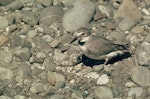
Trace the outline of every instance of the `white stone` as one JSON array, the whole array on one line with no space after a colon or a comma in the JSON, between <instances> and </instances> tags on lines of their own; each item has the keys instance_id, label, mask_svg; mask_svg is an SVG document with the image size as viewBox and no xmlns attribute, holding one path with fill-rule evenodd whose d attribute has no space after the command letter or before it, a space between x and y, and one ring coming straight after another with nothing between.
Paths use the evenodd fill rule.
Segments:
<instances>
[{"instance_id":1,"label":"white stone","mask_svg":"<svg viewBox=\"0 0 150 99\"><path fill-rule=\"evenodd\" d=\"M97 79L99 76L100 75L96 72L91 72L86 75L85 76L85 77L90 78Z\"/></svg>"},{"instance_id":2,"label":"white stone","mask_svg":"<svg viewBox=\"0 0 150 99\"><path fill-rule=\"evenodd\" d=\"M41 52L38 52L36 55L37 58L45 58L46 57L45 53Z\"/></svg>"},{"instance_id":3,"label":"white stone","mask_svg":"<svg viewBox=\"0 0 150 99\"><path fill-rule=\"evenodd\" d=\"M49 35L45 35L41 38L47 42L49 42L53 41L53 38Z\"/></svg>"},{"instance_id":4,"label":"white stone","mask_svg":"<svg viewBox=\"0 0 150 99\"><path fill-rule=\"evenodd\" d=\"M131 87L135 86L135 83L133 82L126 82L125 85L127 87Z\"/></svg>"},{"instance_id":5,"label":"white stone","mask_svg":"<svg viewBox=\"0 0 150 99\"><path fill-rule=\"evenodd\" d=\"M144 14L149 15L150 15L149 11L145 8L143 8L142 11Z\"/></svg>"},{"instance_id":6,"label":"white stone","mask_svg":"<svg viewBox=\"0 0 150 99\"><path fill-rule=\"evenodd\" d=\"M109 81L109 79L107 75L105 74L104 74L98 78L97 83L98 84L103 85L108 83Z\"/></svg>"},{"instance_id":7,"label":"white stone","mask_svg":"<svg viewBox=\"0 0 150 99\"><path fill-rule=\"evenodd\" d=\"M72 84L76 83L75 82L75 79L73 79L69 82Z\"/></svg>"}]
</instances>

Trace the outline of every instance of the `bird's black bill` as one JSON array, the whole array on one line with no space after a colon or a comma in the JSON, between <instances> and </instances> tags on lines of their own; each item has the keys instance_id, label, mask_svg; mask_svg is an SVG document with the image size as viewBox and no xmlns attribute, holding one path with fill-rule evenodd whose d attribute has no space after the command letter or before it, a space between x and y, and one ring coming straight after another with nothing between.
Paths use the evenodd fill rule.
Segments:
<instances>
[{"instance_id":1,"label":"bird's black bill","mask_svg":"<svg viewBox=\"0 0 150 99\"><path fill-rule=\"evenodd\" d=\"M78 41L78 44L82 46L86 43L84 42L82 42Z\"/></svg>"}]
</instances>

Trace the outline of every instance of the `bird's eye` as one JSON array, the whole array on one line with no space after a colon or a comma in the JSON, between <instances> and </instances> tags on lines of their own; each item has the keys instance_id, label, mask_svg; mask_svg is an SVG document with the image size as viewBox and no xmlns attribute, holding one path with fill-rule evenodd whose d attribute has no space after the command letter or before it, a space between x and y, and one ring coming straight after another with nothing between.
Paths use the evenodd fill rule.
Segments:
<instances>
[{"instance_id":1,"label":"bird's eye","mask_svg":"<svg viewBox=\"0 0 150 99\"><path fill-rule=\"evenodd\" d=\"M83 36L87 35L85 34L87 33L82 33Z\"/></svg>"}]
</instances>

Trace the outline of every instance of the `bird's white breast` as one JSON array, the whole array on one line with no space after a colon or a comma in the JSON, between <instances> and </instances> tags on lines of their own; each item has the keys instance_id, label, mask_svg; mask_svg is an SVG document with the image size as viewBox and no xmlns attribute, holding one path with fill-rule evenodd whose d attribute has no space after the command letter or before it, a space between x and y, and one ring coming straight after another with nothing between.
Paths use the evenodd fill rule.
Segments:
<instances>
[{"instance_id":1,"label":"bird's white breast","mask_svg":"<svg viewBox=\"0 0 150 99\"><path fill-rule=\"evenodd\" d=\"M87 48L84 46L80 46L79 44L80 49L84 52L86 52Z\"/></svg>"}]
</instances>

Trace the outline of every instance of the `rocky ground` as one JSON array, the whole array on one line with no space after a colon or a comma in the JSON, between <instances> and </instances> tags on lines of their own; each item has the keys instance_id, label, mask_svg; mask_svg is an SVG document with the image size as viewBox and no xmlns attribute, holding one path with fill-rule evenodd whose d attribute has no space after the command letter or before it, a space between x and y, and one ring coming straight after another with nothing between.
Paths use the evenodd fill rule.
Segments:
<instances>
[{"instance_id":1,"label":"rocky ground","mask_svg":"<svg viewBox=\"0 0 150 99\"><path fill-rule=\"evenodd\" d=\"M150 0L77 0L0 0L0 99L150 99L150 23ZM89 59L86 57L81 55L81 51L78 47L77 41L74 41L75 37L73 33L81 27L86 27L90 29L93 34L107 38L118 44L129 44L129 53L113 59L102 69L104 60L97 61Z\"/></svg>"}]
</instances>

